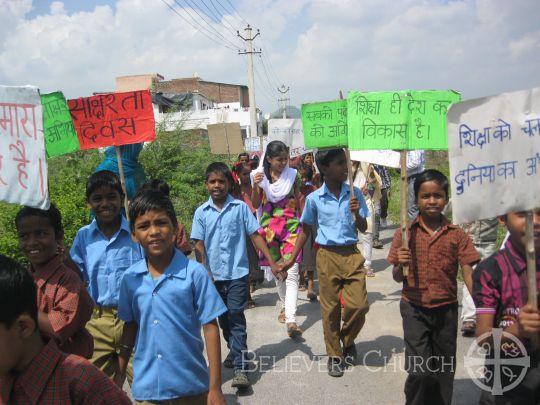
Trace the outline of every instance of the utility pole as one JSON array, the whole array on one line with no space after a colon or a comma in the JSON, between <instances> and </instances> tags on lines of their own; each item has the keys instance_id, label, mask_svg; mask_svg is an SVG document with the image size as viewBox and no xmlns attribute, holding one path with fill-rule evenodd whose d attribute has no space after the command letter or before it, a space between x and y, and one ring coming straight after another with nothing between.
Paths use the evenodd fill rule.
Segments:
<instances>
[{"instance_id":1,"label":"utility pole","mask_svg":"<svg viewBox=\"0 0 540 405\"><path fill-rule=\"evenodd\" d=\"M287 118L286 113L287 106L287 102L290 101L290 98L288 98L283 97L278 99L278 101L282 103L282 118L285 119ZM282 86L277 89L282 95L285 95L290 89L288 86L286 89L284 84L282 84Z\"/></svg>"},{"instance_id":2,"label":"utility pole","mask_svg":"<svg viewBox=\"0 0 540 405\"><path fill-rule=\"evenodd\" d=\"M248 73L248 86L250 110L250 136L254 137L258 136L255 94L254 76L253 59L253 54L260 54L262 51L253 51L252 41L260 34L259 29L253 37L252 35L252 27L248 24L244 31L247 33L245 38L237 31L238 36L247 43L247 49L242 52L238 52L239 55L247 55ZM263 135L261 132L260 137L260 146L262 152L263 150Z\"/></svg>"}]
</instances>

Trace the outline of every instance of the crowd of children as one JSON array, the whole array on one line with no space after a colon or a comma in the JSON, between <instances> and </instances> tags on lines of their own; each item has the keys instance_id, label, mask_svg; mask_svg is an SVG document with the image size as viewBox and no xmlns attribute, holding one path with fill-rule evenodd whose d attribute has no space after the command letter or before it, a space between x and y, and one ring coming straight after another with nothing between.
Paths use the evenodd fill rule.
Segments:
<instances>
[{"instance_id":1,"label":"crowd of children","mask_svg":"<svg viewBox=\"0 0 540 405\"><path fill-rule=\"evenodd\" d=\"M223 163L210 163L204 176L209 199L195 210L190 236L177 220L167 183L156 179L145 183L129 203L129 223L122 213L124 193L118 176L107 170L96 172L86 182L86 202L95 218L79 230L68 254L66 250L60 212L53 204L47 211L23 206L14 219L21 250L29 262L28 270L0 255L0 403L61 403L116 404L131 403L122 388L127 378L137 404L225 404L221 388L221 365L235 370L231 386L246 390L250 385L245 309L256 306L252 294L264 278L275 281L280 304L278 321L286 324L288 336L295 339L303 334L296 320L298 292L304 290L311 301L319 301L330 376L339 377L356 362L355 340L364 325L369 308L365 278L373 275L371 249L380 247L378 227L386 222L389 185L388 171L381 167L360 163L354 166L353 185L349 188L346 155L341 148L303 155L294 168L290 166L289 148L282 141L269 142L259 162L243 152L231 169ZM535 404L540 400L540 368L537 342L540 335L540 311L528 303L525 251L525 213L510 213L497 219L511 234L503 249L482 261L469 235L442 215L449 198L447 177L435 170L421 170L408 175L412 198L417 211L408 226L409 248L402 247L401 229L396 230L388 256L394 280L403 284L400 307L403 324L407 378L404 389L407 404L451 404L455 369L458 320L457 286L458 268L462 269L464 283L476 306L476 333L491 347L495 343L484 336L499 326L525 344L532 362L522 382L500 397L483 392L481 404ZM538 282L540 288L540 210L534 215ZM222 362L220 328L229 351ZM196 261L186 258L194 249ZM314 289L317 275L319 293Z\"/></svg>"}]
</instances>

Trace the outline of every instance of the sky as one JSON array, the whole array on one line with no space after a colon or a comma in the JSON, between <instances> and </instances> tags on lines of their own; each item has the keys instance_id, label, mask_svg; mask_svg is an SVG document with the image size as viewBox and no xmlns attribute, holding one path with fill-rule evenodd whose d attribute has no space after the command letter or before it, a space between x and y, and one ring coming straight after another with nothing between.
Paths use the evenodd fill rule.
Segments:
<instances>
[{"instance_id":1,"label":"sky","mask_svg":"<svg viewBox=\"0 0 540 405\"><path fill-rule=\"evenodd\" d=\"M0 85L36 85L44 93L61 89L68 98L90 96L93 92L114 91L116 76L159 72L166 79L189 77L196 73L204 80L247 85L247 56L237 54L245 49L246 43L235 35L237 30L244 36L247 23L260 33L252 45L263 53L254 55L256 105L265 112L276 111L280 94L277 89L282 85L289 89L286 95L292 105L338 98L339 91L381 91L411 89L454 89L467 99L540 86L540 0L466 0L458 1L424 0L74 0L68 1L30 0L0 0Z\"/></svg>"}]
</instances>

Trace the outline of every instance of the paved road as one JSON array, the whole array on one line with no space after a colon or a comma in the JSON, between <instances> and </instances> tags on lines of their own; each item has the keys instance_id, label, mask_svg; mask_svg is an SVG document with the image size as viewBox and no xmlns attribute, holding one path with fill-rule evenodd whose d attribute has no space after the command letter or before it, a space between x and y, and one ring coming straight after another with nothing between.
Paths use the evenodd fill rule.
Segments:
<instances>
[{"instance_id":1,"label":"paved road","mask_svg":"<svg viewBox=\"0 0 540 405\"><path fill-rule=\"evenodd\" d=\"M304 293L300 293L298 305L298 324L305 331L302 341L293 341L287 336L285 326L277 322L278 311L276 306L277 294L273 283L265 283L254 295L257 307L247 311L248 333L248 347L255 353L257 368L249 375L254 387L247 392L238 394L231 386L232 370L223 370L223 391L229 404L365 404L404 404L403 386L407 374L403 370L404 360L401 317L399 311L400 285L392 280L391 271L385 259L394 229L382 231L383 250L374 250L373 266L377 276L368 279L367 289L371 306L365 325L357 340L359 363L340 378L329 377L326 372L326 360L319 304L308 301ZM480 391L469 378L463 366L463 358L473 339L458 337L458 362L454 387L454 404L477 404ZM225 345L222 353L227 354Z\"/></svg>"}]
</instances>

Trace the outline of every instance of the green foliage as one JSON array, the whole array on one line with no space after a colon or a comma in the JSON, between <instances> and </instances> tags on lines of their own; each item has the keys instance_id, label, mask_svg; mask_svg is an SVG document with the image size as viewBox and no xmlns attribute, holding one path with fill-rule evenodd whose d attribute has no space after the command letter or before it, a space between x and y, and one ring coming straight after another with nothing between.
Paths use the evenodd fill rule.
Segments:
<instances>
[{"instance_id":1,"label":"green foliage","mask_svg":"<svg viewBox=\"0 0 540 405\"><path fill-rule=\"evenodd\" d=\"M146 146L141 153L139 159L145 170L148 179L157 178L164 180L168 183L171 189L171 197L178 217L178 221L186 226L188 232L190 232L193 215L196 208L208 199L208 194L204 184L206 167L211 163L217 161L226 162L226 157L211 154L207 137L195 131L185 131L181 129L177 129L171 132L158 132L156 141Z\"/></svg>"},{"instance_id":2,"label":"green foliage","mask_svg":"<svg viewBox=\"0 0 540 405\"><path fill-rule=\"evenodd\" d=\"M89 223L89 212L86 207L85 196L85 188L86 180L100 162L102 158L97 149L77 152L48 160L49 185L50 199L59 209L62 215L66 245L70 246L79 228ZM14 258L20 261L25 261L19 249L14 220L15 216L21 206L12 204L0 203L0 253Z\"/></svg>"}]
</instances>

